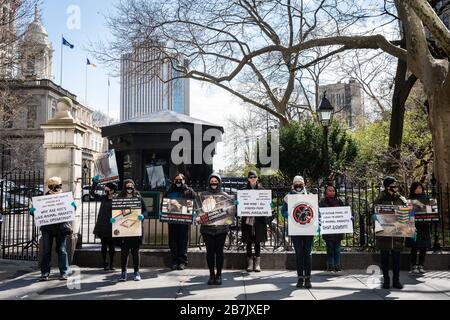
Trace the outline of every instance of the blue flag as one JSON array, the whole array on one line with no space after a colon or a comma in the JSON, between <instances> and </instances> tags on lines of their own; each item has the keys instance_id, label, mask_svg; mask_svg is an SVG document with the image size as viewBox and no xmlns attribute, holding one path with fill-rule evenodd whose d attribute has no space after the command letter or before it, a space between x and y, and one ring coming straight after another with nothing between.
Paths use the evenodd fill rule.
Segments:
<instances>
[{"instance_id":1,"label":"blue flag","mask_svg":"<svg viewBox=\"0 0 450 320\"><path fill-rule=\"evenodd\" d=\"M70 43L63 37L62 40L62 44L71 48L71 49L75 48L73 47L75 46Z\"/></svg>"}]
</instances>

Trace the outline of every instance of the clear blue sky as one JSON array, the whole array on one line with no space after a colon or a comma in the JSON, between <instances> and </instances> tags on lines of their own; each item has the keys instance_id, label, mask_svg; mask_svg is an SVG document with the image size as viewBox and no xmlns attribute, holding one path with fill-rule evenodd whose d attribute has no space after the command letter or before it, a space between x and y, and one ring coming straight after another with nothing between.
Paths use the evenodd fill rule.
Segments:
<instances>
[{"instance_id":1,"label":"clear blue sky","mask_svg":"<svg viewBox=\"0 0 450 320\"><path fill-rule=\"evenodd\" d=\"M75 46L74 50L64 46L63 69L63 87L77 95L80 102L85 103L86 60L87 56L94 63L98 65L96 69L88 67L88 105L92 108L106 112L107 108L108 86L108 70L98 64L93 57L89 57L87 50L90 42L109 35L109 30L105 25L104 14L113 9L112 1L84 0L42 0L41 8L43 21L54 49L53 64L52 71L55 83L59 84L60 80L61 52L61 34ZM118 117L120 108L120 87L118 78L111 78L110 99L110 110L112 116ZM72 11L67 11L74 6L78 7L80 14L80 28L72 27L75 25L69 23L74 16Z\"/></svg>"}]
</instances>

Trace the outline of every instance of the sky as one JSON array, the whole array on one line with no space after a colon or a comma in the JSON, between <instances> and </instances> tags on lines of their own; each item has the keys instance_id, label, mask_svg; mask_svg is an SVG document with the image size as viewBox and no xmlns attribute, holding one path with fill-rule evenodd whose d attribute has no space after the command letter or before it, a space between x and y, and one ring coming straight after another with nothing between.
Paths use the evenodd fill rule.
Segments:
<instances>
[{"instance_id":1,"label":"sky","mask_svg":"<svg viewBox=\"0 0 450 320\"><path fill-rule=\"evenodd\" d=\"M97 64L97 68L87 67L87 105L93 109L107 113L108 107L108 79L110 70L98 63L93 57L89 55L90 43L100 40L104 40L111 35L106 25L104 16L113 10L113 1L71 0L43 0L41 4L42 20L54 49L52 70L53 80L56 84L60 84L61 66L61 36L75 46L73 50L64 45L62 58L63 72L62 86L77 96L81 104L86 102L86 60L88 57L91 63ZM222 89L191 81L191 116L226 127L226 117L237 113L243 108L236 99ZM110 84L109 96L110 104L109 109L111 117L120 119L120 78L110 77ZM219 144L214 162L215 170L225 169L225 161L223 144Z\"/></svg>"}]
</instances>

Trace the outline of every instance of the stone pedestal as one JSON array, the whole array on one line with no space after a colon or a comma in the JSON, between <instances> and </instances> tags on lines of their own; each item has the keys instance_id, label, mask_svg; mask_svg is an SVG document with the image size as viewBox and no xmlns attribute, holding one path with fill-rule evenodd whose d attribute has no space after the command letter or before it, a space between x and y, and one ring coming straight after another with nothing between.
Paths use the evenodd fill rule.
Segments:
<instances>
[{"instance_id":1,"label":"stone pedestal","mask_svg":"<svg viewBox=\"0 0 450 320\"><path fill-rule=\"evenodd\" d=\"M83 136L88 128L78 123L71 117L70 112L66 112L64 116L57 116L62 114L58 113L56 118L50 120L45 124L40 127L44 130L44 150L45 154L44 161L44 185L49 178L56 176L62 178L63 188L63 192L73 192L74 199L78 206L76 218L73 224L73 236L68 238L67 249L69 256L69 263L73 261L73 256L80 232L81 220L82 175L82 158ZM57 255L53 248L52 261L52 266L57 267ZM40 240L40 254L42 251L42 246Z\"/></svg>"}]
</instances>

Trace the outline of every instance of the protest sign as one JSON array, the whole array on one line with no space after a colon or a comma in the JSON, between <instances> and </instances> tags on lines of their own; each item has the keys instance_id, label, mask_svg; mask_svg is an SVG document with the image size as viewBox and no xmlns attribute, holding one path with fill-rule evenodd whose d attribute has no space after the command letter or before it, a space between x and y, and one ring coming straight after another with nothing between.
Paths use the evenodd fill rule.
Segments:
<instances>
[{"instance_id":1,"label":"protest sign","mask_svg":"<svg viewBox=\"0 0 450 320\"><path fill-rule=\"evenodd\" d=\"M193 224L193 207L194 201L187 199L175 199L163 198L160 220L162 222L178 224Z\"/></svg>"},{"instance_id":2,"label":"protest sign","mask_svg":"<svg viewBox=\"0 0 450 320\"><path fill-rule=\"evenodd\" d=\"M439 222L440 220L438 205L436 199L431 199L429 200L410 200L409 203L413 208L415 216L415 222L420 223Z\"/></svg>"},{"instance_id":3,"label":"protest sign","mask_svg":"<svg viewBox=\"0 0 450 320\"><path fill-rule=\"evenodd\" d=\"M380 237L399 237L412 238L416 232L414 215L411 212L409 207L394 205L379 205L375 206L376 224L376 235Z\"/></svg>"},{"instance_id":4,"label":"protest sign","mask_svg":"<svg viewBox=\"0 0 450 320\"><path fill-rule=\"evenodd\" d=\"M142 222L138 219L142 212L141 201L139 198L118 198L112 200L112 216L115 220L112 226L113 238L132 237L138 237L142 236Z\"/></svg>"},{"instance_id":5,"label":"protest sign","mask_svg":"<svg viewBox=\"0 0 450 320\"><path fill-rule=\"evenodd\" d=\"M321 233L322 235L335 234L353 234L353 227L352 214L351 207L328 207L326 208L319 208L320 215Z\"/></svg>"},{"instance_id":6,"label":"protest sign","mask_svg":"<svg viewBox=\"0 0 450 320\"><path fill-rule=\"evenodd\" d=\"M74 221L75 219L75 208L70 204L74 201L72 193L63 193L38 197L32 198L33 207L36 209L34 213L34 217L36 226L38 227Z\"/></svg>"},{"instance_id":7,"label":"protest sign","mask_svg":"<svg viewBox=\"0 0 450 320\"><path fill-rule=\"evenodd\" d=\"M288 230L290 236L315 236L318 231L319 222L318 215L318 195L311 195L295 194L287 196L288 206Z\"/></svg>"},{"instance_id":8,"label":"protest sign","mask_svg":"<svg viewBox=\"0 0 450 320\"><path fill-rule=\"evenodd\" d=\"M115 150L110 150L105 153L98 154L94 158L95 174L100 177L99 182L103 184L110 182L119 181L119 177L117 163L116 159Z\"/></svg>"},{"instance_id":9,"label":"protest sign","mask_svg":"<svg viewBox=\"0 0 450 320\"><path fill-rule=\"evenodd\" d=\"M239 217L271 217L272 215L271 205L272 199L272 190L242 190L237 193L238 206L237 208Z\"/></svg>"},{"instance_id":10,"label":"protest sign","mask_svg":"<svg viewBox=\"0 0 450 320\"><path fill-rule=\"evenodd\" d=\"M228 195L214 195L207 192L197 193L196 204L196 208L197 216L195 220L196 224L204 224L213 223L217 221L222 219L226 220L226 224L232 225L234 222L234 216L236 212L235 200L234 196Z\"/></svg>"}]
</instances>

